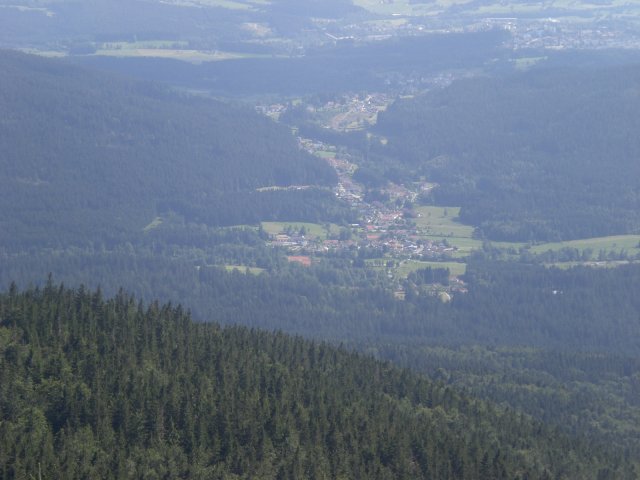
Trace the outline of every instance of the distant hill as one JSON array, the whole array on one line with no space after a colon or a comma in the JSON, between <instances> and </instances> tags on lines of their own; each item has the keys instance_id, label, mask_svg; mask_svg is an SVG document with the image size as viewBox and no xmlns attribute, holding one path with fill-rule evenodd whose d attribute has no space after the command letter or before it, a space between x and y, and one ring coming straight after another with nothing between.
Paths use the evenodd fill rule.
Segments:
<instances>
[{"instance_id":1,"label":"distant hill","mask_svg":"<svg viewBox=\"0 0 640 480\"><path fill-rule=\"evenodd\" d=\"M312 21L317 18L342 19L349 15L367 13L348 0L275 0L267 2L259 0L88 0L80 2L73 0L59 0L44 3L38 0L0 0L0 46L15 48L36 48L77 53L89 53L104 43L121 42L158 42L196 49L242 51L253 46L256 39L295 38L308 36L311 28L315 37L325 36ZM256 31L250 28L259 24L264 29ZM270 46L265 45L267 51L271 51Z\"/></svg>"},{"instance_id":2,"label":"distant hill","mask_svg":"<svg viewBox=\"0 0 640 480\"><path fill-rule=\"evenodd\" d=\"M566 437L528 419L462 396L449 388L384 364L324 345L276 334L192 323L182 309L155 303L145 307L123 293L108 301L98 292L66 289L49 284L43 289L18 293L15 288L0 296L0 469L2 479L35 478L88 478L283 479L322 478L413 479L511 479L518 478L617 479L634 478L616 459L579 440Z\"/></svg>"},{"instance_id":3,"label":"distant hill","mask_svg":"<svg viewBox=\"0 0 640 480\"><path fill-rule=\"evenodd\" d=\"M397 102L379 117L377 132L388 138L388 145L380 149L383 153L401 159L410 169L419 171L440 185L434 192L433 201L446 205L462 205L461 219L478 227L485 237L498 240L554 240L640 232L640 161L640 121L639 66L628 66L606 69L543 69L504 78L478 78L456 82L446 89L434 90L423 96Z\"/></svg>"},{"instance_id":4,"label":"distant hill","mask_svg":"<svg viewBox=\"0 0 640 480\"><path fill-rule=\"evenodd\" d=\"M97 239L108 242L141 231L155 216L174 211L188 220L215 225L249 223L279 215L288 219L327 215L333 210L341 210L331 192L317 191L257 194L258 187L281 185L331 185L335 180L335 173L326 163L301 151L290 131L249 110L202 98L179 96L149 83L138 83L72 66L62 62L10 52L0 52L0 168L3 173L0 179L0 244L15 246L77 244Z\"/></svg>"},{"instance_id":5,"label":"distant hill","mask_svg":"<svg viewBox=\"0 0 640 480\"><path fill-rule=\"evenodd\" d=\"M70 60L85 65L128 74L144 79L156 79L174 85L211 91L224 96L234 96L276 94L284 96L369 90L380 91L396 88L408 78L413 79L430 76L443 70L484 68L489 61L499 63L504 56L504 49L500 46L509 36L504 32L495 30L486 32L397 37L388 40L361 44L347 41L310 49L303 56L246 58L195 65L169 58L137 58L99 55L75 56Z\"/></svg>"}]
</instances>

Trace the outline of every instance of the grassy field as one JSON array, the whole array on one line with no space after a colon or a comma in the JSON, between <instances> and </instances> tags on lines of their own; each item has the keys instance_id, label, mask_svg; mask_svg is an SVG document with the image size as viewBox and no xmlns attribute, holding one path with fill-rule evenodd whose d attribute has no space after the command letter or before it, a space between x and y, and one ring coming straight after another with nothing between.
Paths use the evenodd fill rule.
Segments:
<instances>
[{"instance_id":1,"label":"grassy field","mask_svg":"<svg viewBox=\"0 0 640 480\"><path fill-rule=\"evenodd\" d=\"M424 4L413 4L408 0L393 0L386 2L382 2L378 0L354 0L353 3L358 6L377 14L384 15L402 15L406 16L415 15L424 15L442 10L436 3Z\"/></svg>"},{"instance_id":2,"label":"grassy field","mask_svg":"<svg viewBox=\"0 0 640 480\"><path fill-rule=\"evenodd\" d=\"M275 235L283 232L288 226L295 230L299 230L303 227L307 230L307 235L319 238L323 240L327 238L327 231L324 225L314 223L302 222L262 222L261 224L264 231L271 235ZM341 228L335 224L329 224L329 235L337 235Z\"/></svg>"},{"instance_id":3,"label":"grassy field","mask_svg":"<svg viewBox=\"0 0 640 480\"><path fill-rule=\"evenodd\" d=\"M536 57L521 57L514 60L516 69L520 71L525 71L533 67L537 64L541 62L545 61L549 58L546 56L540 56Z\"/></svg>"},{"instance_id":4,"label":"grassy field","mask_svg":"<svg viewBox=\"0 0 640 480\"><path fill-rule=\"evenodd\" d=\"M217 51L212 52L187 49L165 48L147 48L127 47L125 48L109 48L97 49L93 55L101 56L124 57L150 57L174 59L198 64L203 62L220 61L232 59L245 58L251 55Z\"/></svg>"},{"instance_id":5,"label":"grassy field","mask_svg":"<svg viewBox=\"0 0 640 480\"><path fill-rule=\"evenodd\" d=\"M596 268L614 268L618 267L622 265L635 264L640 264L640 262L634 261L594 261L590 262L558 262L545 264L545 266L550 268L553 267L565 270L568 269L579 266L586 266Z\"/></svg>"},{"instance_id":6,"label":"grassy field","mask_svg":"<svg viewBox=\"0 0 640 480\"><path fill-rule=\"evenodd\" d=\"M163 219L160 217L155 217L148 225L144 227L143 231L146 232L158 227L159 226L163 223Z\"/></svg>"},{"instance_id":7,"label":"grassy field","mask_svg":"<svg viewBox=\"0 0 640 480\"><path fill-rule=\"evenodd\" d=\"M254 4L262 2L223 0L165 0L165 3L181 6L190 7L216 7L237 10L249 10L253 8Z\"/></svg>"},{"instance_id":8,"label":"grassy field","mask_svg":"<svg viewBox=\"0 0 640 480\"><path fill-rule=\"evenodd\" d=\"M459 258L469 255L473 249L481 248L483 242L473 238L473 227L458 223L457 218L461 207L422 206L415 209L418 217L414 219L421 236L426 239L435 240L446 240L450 245L458 248L457 252L453 256Z\"/></svg>"},{"instance_id":9,"label":"grassy field","mask_svg":"<svg viewBox=\"0 0 640 480\"><path fill-rule=\"evenodd\" d=\"M238 271L241 273L247 273L255 275L259 275L260 273L265 272L263 268L254 267L250 267L239 265L225 265L225 269L229 272L234 271Z\"/></svg>"},{"instance_id":10,"label":"grassy field","mask_svg":"<svg viewBox=\"0 0 640 480\"><path fill-rule=\"evenodd\" d=\"M586 250L591 250L596 258L600 251L620 253L621 251L625 251L630 255L634 255L640 253L640 235L622 235L616 236L602 237L544 244L533 246L529 249L533 253L540 254L550 250L554 251L558 251L564 248L569 248L576 249L583 253Z\"/></svg>"},{"instance_id":11,"label":"grassy field","mask_svg":"<svg viewBox=\"0 0 640 480\"><path fill-rule=\"evenodd\" d=\"M315 152L315 155L321 158L335 158L336 156L336 152L331 151L327 151L319 150Z\"/></svg>"},{"instance_id":12,"label":"grassy field","mask_svg":"<svg viewBox=\"0 0 640 480\"><path fill-rule=\"evenodd\" d=\"M397 275L401 278L407 278L410 273L417 270L430 267L433 268L448 268L452 276L456 276L463 275L466 271L466 264L458 262L435 262L412 260L405 260L401 262L396 271Z\"/></svg>"},{"instance_id":13,"label":"grassy field","mask_svg":"<svg viewBox=\"0 0 640 480\"><path fill-rule=\"evenodd\" d=\"M354 4L376 14L401 16L434 15L445 12L455 6L458 15L462 15L488 17L497 16L538 15L542 17L548 16L547 10L555 10L555 16L568 17L572 15L590 13L594 15L616 14L623 15L637 14L640 10L640 5L628 0L611 0L607 2L598 2L587 0L550 0L543 2L533 0L514 2L503 2L496 0L479 5L471 0L425 0L413 2L409 0L390 0L383 2L379 0L354 0ZM561 15L566 11L566 16Z\"/></svg>"},{"instance_id":14,"label":"grassy field","mask_svg":"<svg viewBox=\"0 0 640 480\"><path fill-rule=\"evenodd\" d=\"M128 42L124 41L114 42L106 42L98 45L99 49L111 50L122 49L128 50L129 49L180 49L185 48L189 45L187 41L171 40L148 40L146 41L142 41Z\"/></svg>"}]
</instances>

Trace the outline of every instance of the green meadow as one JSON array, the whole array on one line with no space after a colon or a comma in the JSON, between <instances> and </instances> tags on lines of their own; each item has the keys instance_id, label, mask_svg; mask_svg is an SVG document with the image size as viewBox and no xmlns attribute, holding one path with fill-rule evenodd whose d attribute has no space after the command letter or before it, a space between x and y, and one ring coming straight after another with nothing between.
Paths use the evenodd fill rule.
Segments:
<instances>
[{"instance_id":1,"label":"green meadow","mask_svg":"<svg viewBox=\"0 0 640 480\"><path fill-rule=\"evenodd\" d=\"M567 270L579 266L586 266L594 268L615 268L623 265L634 264L640 264L640 262L634 261L593 261L589 262L560 262L548 263L544 265L549 268L553 267L558 268L563 270Z\"/></svg>"},{"instance_id":2,"label":"green meadow","mask_svg":"<svg viewBox=\"0 0 640 480\"><path fill-rule=\"evenodd\" d=\"M610 236L551 243L547 243L533 246L529 249L531 253L540 254L549 251L559 251L565 248L577 249L581 252L587 250L592 252L596 258L600 251L619 253L625 251L630 255L640 254L640 235L620 235L618 236Z\"/></svg>"},{"instance_id":3,"label":"green meadow","mask_svg":"<svg viewBox=\"0 0 640 480\"><path fill-rule=\"evenodd\" d=\"M163 221L162 217L155 217L149 224L144 227L143 231L146 232L158 227L163 223Z\"/></svg>"},{"instance_id":4,"label":"green meadow","mask_svg":"<svg viewBox=\"0 0 640 480\"><path fill-rule=\"evenodd\" d=\"M103 48L97 49L93 55L100 56L123 57L150 57L174 59L196 64L204 62L219 61L249 57L252 55L218 51L204 51L189 49L126 46L118 48Z\"/></svg>"},{"instance_id":5,"label":"green meadow","mask_svg":"<svg viewBox=\"0 0 640 480\"><path fill-rule=\"evenodd\" d=\"M463 275L466 271L466 264L459 262L439 262L429 261L406 260L401 261L396 271L399 278L407 278L410 273L420 269L431 268L435 269L438 268L448 268L452 276L456 276Z\"/></svg>"},{"instance_id":6,"label":"green meadow","mask_svg":"<svg viewBox=\"0 0 640 480\"><path fill-rule=\"evenodd\" d=\"M225 265L224 267L228 272L237 271L241 273L246 273L254 275L258 275L263 272L264 272L264 268L254 267L249 267L241 265Z\"/></svg>"},{"instance_id":7,"label":"green meadow","mask_svg":"<svg viewBox=\"0 0 640 480\"><path fill-rule=\"evenodd\" d=\"M474 227L461 224L457 220L461 207L428 206L422 206L415 209L417 216L414 220L421 236L423 238L435 241L442 240L446 240L450 245L459 248L452 256L460 258L467 256L475 249L481 248L482 241L473 238Z\"/></svg>"},{"instance_id":8,"label":"green meadow","mask_svg":"<svg viewBox=\"0 0 640 480\"><path fill-rule=\"evenodd\" d=\"M329 235L335 235L339 234L340 228L338 225L334 224L323 225L315 223L303 222L262 222L261 224L264 231L271 235L276 235L283 232L290 227L292 230L300 230L303 226L306 231L308 236L312 236L323 240L327 238L327 232ZM328 233L326 227L327 227L328 225Z\"/></svg>"}]
</instances>

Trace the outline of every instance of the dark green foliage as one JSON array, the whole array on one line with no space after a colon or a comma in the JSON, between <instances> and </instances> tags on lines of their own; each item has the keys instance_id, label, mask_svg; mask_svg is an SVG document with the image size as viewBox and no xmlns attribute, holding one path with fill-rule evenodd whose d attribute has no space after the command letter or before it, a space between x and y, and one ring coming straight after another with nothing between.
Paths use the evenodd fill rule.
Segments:
<instances>
[{"instance_id":1,"label":"dark green foliage","mask_svg":"<svg viewBox=\"0 0 640 480\"><path fill-rule=\"evenodd\" d=\"M576 268L569 270L476 260L467 265L467 294L455 294L452 303L444 304L437 298L426 294L408 295L406 302L395 299L388 279L372 270L342 266L338 268L327 261L309 268L286 264L285 260L267 249L253 249L241 244L198 249L167 245L158 240L153 250L124 247L114 251L88 250L1 257L3 264L0 280L7 286L13 277L24 287L54 271L57 278L71 284L101 285L111 294L123 286L145 299L157 298L188 304L197 319L241 324L332 340L379 343L441 344L525 345L542 348L618 353L638 355L640 297L636 293L640 278L640 264L608 269ZM225 272L216 262L261 267L265 272L257 276Z\"/></svg>"},{"instance_id":2,"label":"dark green foliage","mask_svg":"<svg viewBox=\"0 0 640 480\"><path fill-rule=\"evenodd\" d=\"M640 457L640 362L637 358L626 358L614 354L580 353L525 348L487 347L471 346L456 348L386 345L377 350L378 355L401 365L407 365L434 378L473 394L527 413L545 422L557 425L565 432L586 434L594 440L607 443L637 461Z\"/></svg>"},{"instance_id":3,"label":"dark green foliage","mask_svg":"<svg viewBox=\"0 0 640 480\"><path fill-rule=\"evenodd\" d=\"M408 279L411 282L417 285L438 283L444 285L448 285L449 283L450 272L448 268L434 268L428 267L426 268L417 270L409 274Z\"/></svg>"},{"instance_id":4,"label":"dark green foliage","mask_svg":"<svg viewBox=\"0 0 640 480\"><path fill-rule=\"evenodd\" d=\"M640 127L640 98L637 87L640 70L636 67L618 67L607 70L571 69L542 70L505 78L482 78L460 81L445 89L433 91L416 99L399 101L380 116L376 129L390 140L383 153L402 159L413 169L418 169L440 185L433 193L433 201L443 205L462 205L460 220L479 226L482 235L492 239L521 240L542 240L583 238L640 231L640 198L637 193L640 170L640 142L636 133Z\"/></svg>"},{"instance_id":5,"label":"dark green foliage","mask_svg":"<svg viewBox=\"0 0 640 480\"><path fill-rule=\"evenodd\" d=\"M200 98L181 98L153 85L129 82L109 75L93 73L59 62L16 53L0 52L0 110L4 113L0 128L0 221L3 225L0 244L8 247L78 245L99 239L107 244L127 240L158 215L173 211L192 221L220 225L254 222L259 219L291 219L312 218L337 221L348 217L348 210L327 192L314 190L304 191L256 192L256 188L280 185L329 185L335 181L335 173L326 163L301 151L288 130L248 110Z\"/></svg>"},{"instance_id":6,"label":"dark green foliage","mask_svg":"<svg viewBox=\"0 0 640 480\"><path fill-rule=\"evenodd\" d=\"M285 336L191 322L181 308L154 303L146 307L122 293L106 302L99 291L69 290L49 284L43 289L18 293L14 287L0 298L0 470L4 479L35 477L42 473L44 478L331 478L412 479L541 478L547 472L561 478L594 478L602 466L624 475L616 460L568 439L526 419L468 399L443 386L341 350Z\"/></svg>"}]
</instances>

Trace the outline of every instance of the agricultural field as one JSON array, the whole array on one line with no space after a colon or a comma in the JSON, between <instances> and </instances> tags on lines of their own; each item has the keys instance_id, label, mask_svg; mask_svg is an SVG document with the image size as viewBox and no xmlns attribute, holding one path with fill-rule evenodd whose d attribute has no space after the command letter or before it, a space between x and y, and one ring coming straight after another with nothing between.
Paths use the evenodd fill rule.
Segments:
<instances>
[{"instance_id":1,"label":"agricultural field","mask_svg":"<svg viewBox=\"0 0 640 480\"><path fill-rule=\"evenodd\" d=\"M335 151L330 151L320 150L315 152L314 151L314 155L324 159L333 159L337 156Z\"/></svg>"},{"instance_id":2,"label":"agricultural field","mask_svg":"<svg viewBox=\"0 0 640 480\"><path fill-rule=\"evenodd\" d=\"M636 261L593 261L589 262L562 262L546 263L545 266L549 268L553 267L558 268L563 270L567 270L579 266L586 266L594 268L615 268L623 265L634 264L640 264L640 262Z\"/></svg>"},{"instance_id":3,"label":"agricultural field","mask_svg":"<svg viewBox=\"0 0 640 480\"><path fill-rule=\"evenodd\" d=\"M240 265L225 265L224 267L226 271L230 272L235 271L245 274L259 275L260 273L264 272L264 268L255 267L251 267Z\"/></svg>"},{"instance_id":4,"label":"agricultural field","mask_svg":"<svg viewBox=\"0 0 640 480\"><path fill-rule=\"evenodd\" d=\"M171 4L179 6L200 8L207 7L225 8L235 10L252 10L258 5L263 5L269 3L265 0L249 0L251 1L243 0L163 0L163 3Z\"/></svg>"},{"instance_id":5,"label":"agricultural field","mask_svg":"<svg viewBox=\"0 0 640 480\"><path fill-rule=\"evenodd\" d=\"M331 224L323 225L315 223L303 222L261 222L262 228L267 234L276 235L284 232L287 230L300 231L301 228L304 228L307 236L315 237L323 241L331 236L339 235L340 227L335 224Z\"/></svg>"},{"instance_id":6,"label":"agricultural field","mask_svg":"<svg viewBox=\"0 0 640 480\"><path fill-rule=\"evenodd\" d=\"M472 250L481 248L483 241L473 238L474 227L461 224L457 220L461 207L423 206L415 209L417 216L414 220L417 226L418 232L423 238L435 241L446 240L450 245L459 248L454 256L459 258L468 256Z\"/></svg>"},{"instance_id":7,"label":"agricultural field","mask_svg":"<svg viewBox=\"0 0 640 480\"><path fill-rule=\"evenodd\" d=\"M205 51L190 49L173 48L151 47L139 47L134 44L127 44L114 48L99 48L91 55L101 56L124 57L147 57L164 58L178 60L196 64L204 62L218 61L243 58L246 58L253 55L218 51Z\"/></svg>"},{"instance_id":8,"label":"agricultural field","mask_svg":"<svg viewBox=\"0 0 640 480\"><path fill-rule=\"evenodd\" d=\"M640 254L640 235L622 235L618 236L612 236L551 243L547 243L533 246L528 250L532 253L539 254L549 251L559 251L566 248L577 249L582 253L585 251L591 252L595 259L601 251L607 253L612 252L618 254L625 252L631 256Z\"/></svg>"},{"instance_id":9,"label":"agricultural field","mask_svg":"<svg viewBox=\"0 0 640 480\"><path fill-rule=\"evenodd\" d=\"M160 217L155 217L148 225L143 228L143 231L146 232L158 227L163 223L163 219Z\"/></svg>"},{"instance_id":10,"label":"agricultural field","mask_svg":"<svg viewBox=\"0 0 640 480\"><path fill-rule=\"evenodd\" d=\"M461 262L436 262L430 261L408 260L402 260L396 270L396 275L401 278L407 278L410 273L422 269L429 268L429 267L434 269L441 268L449 269L451 276L458 276L463 275L466 271L466 264Z\"/></svg>"}]
</instances>

